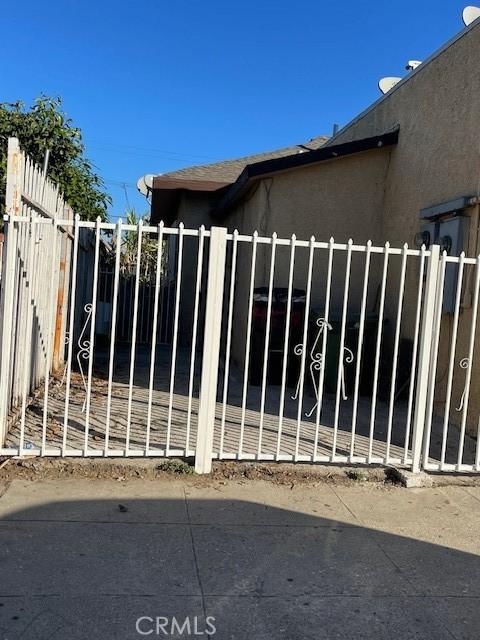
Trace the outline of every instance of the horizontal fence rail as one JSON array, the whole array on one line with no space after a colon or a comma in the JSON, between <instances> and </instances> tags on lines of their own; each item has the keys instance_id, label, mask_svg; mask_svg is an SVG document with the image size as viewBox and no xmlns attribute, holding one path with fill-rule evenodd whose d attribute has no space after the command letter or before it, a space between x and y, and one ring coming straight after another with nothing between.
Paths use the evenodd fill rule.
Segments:
<instances>
[{"instance_id":1,"label":"horizontal fence rail","mask_svg":"<svg viewBox=\"0 0 480 640\"><path fill-rule=\"evenodd\" d=\"M209 461L198 470L208 470L212 459L403 465L414 469L416 456L427 470L479 471L476 425L468 418L474 363L480 273L478 260L437 254L438 250L381 247L365 244L307 241L224 233L223 276L215 281L207 266L212 254L211 231L159 226L83 221L79 219L12 216L7 224L33 245L43 230L59 230L71 241L71 272L64 346L65 363L48 373L39 366L28 393L13 403L3 453L76 456L195 456L205 427L212 428ZM218 323L219 348L215 386L201 372L213 349L204 345L206 309L213 294L222 302L212 322ZM45 350L43 365L52 358L53 318L44 333L33 333L32 348ZM122 272L122 247L130 233L136 238L134 271ZM141 257L146 239L155 241L155 270L144 275ZM78 268L84 230L90 234L90 269ZM444 291L451 278L456 286L452 314L443 313ZM22 271L20 257L16 283L36 277L37 262ZM215 400L214 418L199 419L203 399ZM33 330L27 317L27 328L17 321L16 333ZM45 306L48 319L55 296ZM447 369L440 376L440 356ZM469 311L463 297L470 296ZM102 245L114 247L106 253Z\"/></svg>"},{"instance_id":2,"label":"horizontal fence rail","mask_svg":"<svg viewBox=\"0 0 480 640\"><path fill-rule=\"evenodd\" d=\"M478 447L468 417L478 308L479 260L438 255L438 250L383 247L311 240L224 234L223 276L214 282L208 263L212 254L210 230L124 224L14 215L7 222L27 238L37 238L40 230L64 228L62 233L73 239L64 364L50 375L40 367L29 397L24 398L8 432L3 453L86 456L195 456L204 428L212 428L210 459L241 460L414 465L415 452L426 470L478 471ZM209 299L215 292L221 312L213 316L219 328L219 350L215 390L201 372L205 357L211 358L211 345L205 350L205 316ZM452 315L441 313L449 268L455 270L455 301ZM136 242L134 271L122 272L122 247L130 233ZM83 231L90 233L90 280L78 266ZM155 239L155 270L144 275L142 264L143 241ZM467 275L471 300L469 329L462 322L461 306ZM445 331L449 331L447 372L438 382L439 362ZM203 397L216 400L214 417L199 421ZM458 379L463 372L465 380L454 407L459 416L452 416L452 396L460 390ZM443 381L446 397L441 419L437 407ZM465 337L464 359L457 356L461 331ZM109 242L114 249L104 252L101 247ZM53 345L46 335L47 352ZM121 287L128 288L128 300ZM430 327L427 312L434 320Z\"/></svg>"},{"instance_id":3,"label":"horizontal fence rail","mask_svg":"<svg viewBox=\"0 0 480 640\"><path fill-rule=\"evenodd\" d=\"M60 366L63 359L63 343L65 339L66 315L65 301L68 296L71 238L63 225L59 223L60 217L71 224L72 213L59 190L45 175L20 149L16 139L10 137L8 145L6 208L10 222L5 224L5 241L3 246L0 309L1 327L0 340L1 348L0 371L0 439L5 440L8 417L12 410L18 412L20 405L23 415L31 393L37 390L42 380L47 388L52 368ZM28 220L28 224L21 224L19 220Z\"/></svg>"},{"instance_id":4,"label":"horizontal fence rail","mask_svg":"<svg viewBox=\"0 0 480 640\"><path fill-rule=\"evenodd\" d=\"M205 276L203 269L210 232L202 228L196 231L158 226L117 224L83 221L76 216L74 220L13 216L8 219L8 225L30 229L34 235L41 229L62 225L72 237L72 263L64 366L54 371L37 390L31 404L23 403L18 420L12 420L3 453L19 455L82 456L193 456L196 447L198 404L198 372L201 362ZM90 276L85 286L85 271L78 266L83 230L93 231ZM122 273L122 248L131 233L136 244L134 275ZM155 271L145 279L142 270L145 242L155 244ZM113 263L104 264L106 252L103 247L111 243L114 251ZM122 284L128 286L129 300L121 294ZM148 299L141 291L147 286L153 290ZM46 417L40 425L37 419L39 413ZM105 285L104 273L109 275L109 285ZM148 316L148 323L141 321Z\"/></svg>"},{"instance_id":5,"label":"horizontal fence rail","mask_svg":"<svg viewBox=\"0 0 480 640\"><path fill-rule=\"evenodd\" d=\"M215 456L222 459L399 464L411 465L411 429L414 406L416 364L423 295L425 264L430 255L428 250L397 249L349 243L298 241L294 236L288 240L235 234L227 236L231 244L230 275L224 310L225 367L221 390ZM407 272L409 276L408 290L414 296L413 315L409 309L411 348L409 361L402 364L402 379L398 379Z\"/></svg>"},{"instance_id":6,"label":"horizontal fence rail","mask_svg":"<svg viewBox=\"0 0 480 640\"><path fill-rule=\"evenodd\" d=\"M468 258L462 253L459 257L448 256L445 252L440 259L436 306L436 314L432 338L432 366L430 371L427 420L423 456L425 470L448 472L480 472L480 449L478 445L480 429L480 407L479 398L480 364L478 356L478 314L480 279L480 257L476 259Z\"/></svg>"},{"instance_id":7,"label":"horizontal fence rail","mask_svg":"<svg viewBox=\"0 0 480 640\"><path fill-rule=\"evenodd\" d=\"M338 242L241 234L214 227L210 230L158 225L83 221L73 215L54 188L19 150L11 145L9 159L10 183L1 287L2 455L196 457L196 471L209 472L214 459L399 465L416 470L480 472L477 335L480 276L480 259L440 255L438 246L417 249Z\"/></svg>"}]
</instances>

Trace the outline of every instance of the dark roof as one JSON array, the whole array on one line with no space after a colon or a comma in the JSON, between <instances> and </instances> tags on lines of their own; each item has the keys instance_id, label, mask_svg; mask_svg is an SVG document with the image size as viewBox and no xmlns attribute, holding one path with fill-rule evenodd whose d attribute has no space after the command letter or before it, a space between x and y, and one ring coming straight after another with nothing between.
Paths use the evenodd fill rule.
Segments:
<instances>
[{"instance_id":1,"label":"dark roof","mask_svg":"<svg viewBox=\"0 0 480 640\"><path fill-rule=\"evenodd\" d=\"M236 181L246 166L262 161L294 155L318 149L329 140L327 136L318 136L305 143L234 159L209 164L192 166L159 175L154 178L154 189L162 189L183 188L194 191L197 185L199 191L208 191L215 190L213 185L218 184L217 188L221 188ZM181 184L185 180L185 187ZM198 181L198 185L194 184Z\"/></svg>"},{"instance_id":2,"label":"dark roof","mask_svg":"<svg viewBox=\"0 0 480 640\"><path fill-rule=\"evenodd\" d=\"M155 177L153 186L151 212L151 223L154 224L162 218L167 224L173 221L177 213L181 192L192 191L204 194L212 194L211 205L213 209L211 212L214 217L221 218L244 194L254 181L275 173L293 169L361 152L397 144L399 128L381 135L336 145L327 145L328 137L317 137L307 143L284 148L274 151L222 162L185 168Z\"/></svg>"},{"instance_id":3,"label":"dark roof","mask_svg":"<svg viewBox=\"0 0 480 640\"><path fill-rule=\"evenodd\" d=\"M353 154L393 145L398 142L399 129L397 128L392 131L380 135L335 145L325 145L307 153L297 154L278 157L247 165L238 178L224 193L213 212L214 216L219 217L226 213L231 206L240 198L251 185L253 181L266 177L272 174L305 166Z\"/></svg>"}]
</instances>

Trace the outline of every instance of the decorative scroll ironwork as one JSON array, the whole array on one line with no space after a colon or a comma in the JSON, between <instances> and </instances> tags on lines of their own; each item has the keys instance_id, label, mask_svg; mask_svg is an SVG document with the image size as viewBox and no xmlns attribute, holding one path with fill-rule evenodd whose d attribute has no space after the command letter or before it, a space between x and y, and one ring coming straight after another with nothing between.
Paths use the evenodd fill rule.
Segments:
<instances>
[{"instance_id":1,"label":"decorative scroll ironwork","mask_svg":"<svg viewBox=\"0 0 480 640\"><path fill-rule=\"evenodd\" d=\"M82 408L82 413L84 412L86 407L88 387L82 365L82 361L88 360L91 355L91 343L89 339L83 339L88 325L91 320L92 312L92 303L87 303L84 307L84 311L88 313L77 343L79 349L77 355L77 360L85 391L85 399Z\"/></svg>"},{"instance_id":2,"label":"decorative scroll ironwork","mask_svg":"<svg viewBox=\"0 0 480 640\"><path fill-rule=\"evenodd\" d=\"M467 380L465 382L464 390L463 390L459 406L456 409L457 412L461 412L463 410L466 392ZM468 357L466 357L461 360L460 359L459 365L461 369L468 369L470 364L470 361Z\"/></svg>"},{"instance_id":3,"label":"decorative scroll ironwork","mask_svg":"<svg viewBox=\"0 0 480 640\"><path fill-rule=\"evenodd\" d=\"M68 366L68 362L65 363L63 374L59 386L60 389L62 387L65 381ZM64 344L66 346L70 343L70 337L68 329L65 333L65 337Z\"/></svg>"},{"instance_id":4,"label":"decorative scroll ironwork","mask_svg":"<svg viewBox=\"0 0 480 640\"><path fill-rule=\"evenodd\" d=\"M319 328L314 342L310 351L310 360L309 369L316 399L316 402L310 411L304 413L307 418L311 417L318 405L319 397L319 390L317 382L318 375L324 366L322 349L319 346L324 331L332 330L332 326L327 322L325 318L318 318L315 323ZM341 364L341 391L343 400L347 400L344 365L352 363L354 359L354 355L350 348L343 346L343 356ZM304 346L302 343L295 346L293 350L294 354L300 357L303 355ZM299 395L301 378L301 373L299 377L292 400L297 400Z\"/></svg>"}]
</instances>

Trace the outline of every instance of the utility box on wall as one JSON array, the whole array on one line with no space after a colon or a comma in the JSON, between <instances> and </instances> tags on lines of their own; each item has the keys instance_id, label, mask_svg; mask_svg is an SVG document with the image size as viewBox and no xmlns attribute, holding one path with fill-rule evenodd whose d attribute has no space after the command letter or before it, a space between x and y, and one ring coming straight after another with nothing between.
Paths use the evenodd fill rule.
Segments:
<instances>
[{"instance_id":1,"label":"utility box on wall","mask_svg":"<svg viewBox=\"0 0 480 640\"><path fill-rule=\"evenodd\" d=\"M439 244L442 252L446 251L448 255L455 256L459 256L461 252L465 250L467 244L469 223L469 216L454 215L447 217L440 217L435 220L431 219L422 224L420 236L422 240L426 245ZM453 313L455 306L455 300L457 288L458 268L458 264L451 263L447 263L445 274L443 304L442 308L444 313Z\"/></svg>"},{"instance_id":2,"label":"utility box on wall","mask_svg":"<svg viewBox=\"0 0 480 640\"><path fill-rule=\"evenodd\" d=\"M468 230L469 218L464 216L457 216L452 218L439 222L439 243L443 250L447 251L448 255L458 256L464 250L468 236L466 235ZM442 308L444 313L454 313L457 288L458 271L459 267L457 263L447 263L445 274L443 306Z\"/></svg>"}]
</instances>

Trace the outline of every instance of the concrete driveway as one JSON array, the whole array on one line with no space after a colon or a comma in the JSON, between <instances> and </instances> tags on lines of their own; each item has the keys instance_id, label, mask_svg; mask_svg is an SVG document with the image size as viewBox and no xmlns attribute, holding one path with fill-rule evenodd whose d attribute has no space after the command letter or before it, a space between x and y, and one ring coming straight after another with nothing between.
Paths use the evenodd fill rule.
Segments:
<instances>
[{"instance_id":1,"label":"concrete driveway","mask_svg":"<svg viewBox=\"0 0 480 640\"><path fill-rule=\"evenodd\" d=\"M177 354L170 437L170 446L178 456L193 456L195 450L198 415L198 375L194 380L194 392L190 408L189 403L190 353L182 348ZM151 421L150 448L165 451L170 409L170 349L162 345L157 350ZM130 350L123 345L116 354L115 369L109 426L109 441L111 449L124 449L127 428L130 364ZM150 349L142 345L137 352L131 412L130 445L132 449L143 450L146 442L147 409L149 401ZM89 449L104 449L108 409L107 397L109 352L99 348L95 353L95 374L93 378L89 422ZM223 452L227 458L238 454L242 420L243 372L231 365L228 400L225 410L225 426ZM72 375L66 446L81 451L85 440L84 383L79 373ZM49 416L46 437L48 447L61 451L64 433L66 385L59 380L50 385L48 406ZM279 426L280 386L267 386L260 459L276 456ZM261 387L249 385L242 453L252 456L258 453L261 397ZM408 405L407 400L396 400L392 425L392 443L388 454L399 462L411 457L411 450L405 445ZM313 456L316 436L316 412L308 418L304 415L316 405L313 391L306 384L297 452L302 456ZM281 455L293 456L297 448L298 402L292 398L293 388L286 393L280 450ZM324 397L316 456L331 455L334 437L335 409L335 395L326 393ZM41 388L25 412L25 442L32 447L41 448L44 398ZM386 456L389 413L388 402L378 397L372 441L372 456L383 460ZM371 413L371 397L359 398L354 451L357 456L368 457ZM336 444L336 454L350 456L353 398L351 393L346 401L342 400ZM432 423L430 457L432 462L440 460L443 437L443 416L436 415ZM447 434L445 462L454 464L458 457L459 429L450 423ZM220 451L223 403L217 402L213 448L217 455ZM474 464L476 452L476 440L466 434L463 452L463 464ZM18 414L7 435L7 446L15 449L19 445L21 420ZM185 426L190 420L190 430Z\"/></svg>"},{"instance_id":2,"label":"concrete driveway","mask_svg":"<svg viewBox=\"0 0 480 640\"><path fill-rule=\"evenodd\" d=\"M57 480L33 482L14 480L0 497L0 638L4 640L122 640L196 637L237 640L366 638L385 639L478 639L480 632L480 487L457 487L409 490L373 484L327 485L279 485L262 481L220 481L194 477L176 478L155 481Z\"/></svg>"}]
</instances>

